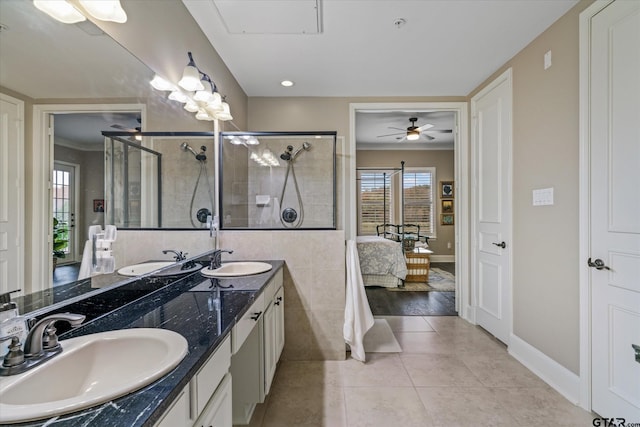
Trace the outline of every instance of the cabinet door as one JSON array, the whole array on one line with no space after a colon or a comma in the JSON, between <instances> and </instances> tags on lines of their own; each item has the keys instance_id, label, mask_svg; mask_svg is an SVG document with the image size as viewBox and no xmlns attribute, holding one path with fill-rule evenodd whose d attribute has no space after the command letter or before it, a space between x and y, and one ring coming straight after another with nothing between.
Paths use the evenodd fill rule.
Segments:
<instances>
[{"instance_id":1,"label":"cabinet door","mask_svg":"<svg viewBox=\"0 0 640 427\"><path fill-rule=\"evenodd\" d=\"M201 416L194 425L194 427L232 427L232 384L231 377L228 373L205 408Z\"/></svg>"},{"instance_id":2,"label":"cabinet door","mask_svg":"<svg viewBox=\"0 0 640 427\"><path fill-rule=\"evenodd\" d=\"M265 312L264 323L264 366L265 370L264 379L264 396L269 393L273 378L275 373L277 361L276 348L276 311L274 303L271 303Z\"/></svg>"},{"instance_id":3,"label":"cabinet door","mask_svg":"<svg viewBox=\"0 0 640 427\"><path fill-rule=\"evenodd\" d=\"M169 409L164 413L160 421L155 424L155 427L167 427L186 426L190 424L190 409L189 388L187 385L181 392Z\"/></svg>"},{"instance_id":4,"label":"cabinet door","mask_svg":"<svg viewBox=\"0 0 640 427\"><path fill-rule=\"evenodd\" d=\"M284 348L285 338L284 309L284 287L280 287L275 296L274 301L275 334L274 338L274 342L275 364L279 359Z\"/></svg>"}]
</instances>

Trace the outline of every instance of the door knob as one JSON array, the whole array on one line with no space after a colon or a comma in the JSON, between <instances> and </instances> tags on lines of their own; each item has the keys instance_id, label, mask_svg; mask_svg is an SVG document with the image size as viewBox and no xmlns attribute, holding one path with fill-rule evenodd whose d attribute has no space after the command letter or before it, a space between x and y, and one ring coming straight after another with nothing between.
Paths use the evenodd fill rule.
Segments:
<instances>
[{"instance_id":1,"label":"door knob","mask_svg":"<svg viewBox=\"0 0 640 427\"><path fill-rule=\"evenodd\" d=\"M499 247L504 248L502 249L506 248L506 243L503 241L499 243L493 242L492 244Z\"/></svg>"},{"instance_id":2,"label":"door knob","mask_svg":"<svg viewBox=\"0 0 640 427\"><path fill-rule=\"evenodd\" d=\"M588 266L591 267L598 269L596 270L601 270L605 269L608 270L612 270L607 266L606 266L604 262L600 259L596 259L593 263L591 260L591 258L589 258L588 261Z\"/></svg>"}]
</instances>

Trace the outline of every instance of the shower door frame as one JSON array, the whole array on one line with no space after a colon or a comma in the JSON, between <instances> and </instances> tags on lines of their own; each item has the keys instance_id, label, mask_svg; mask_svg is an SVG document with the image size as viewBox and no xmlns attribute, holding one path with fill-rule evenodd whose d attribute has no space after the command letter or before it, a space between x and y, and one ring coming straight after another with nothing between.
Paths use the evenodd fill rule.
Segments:
<instances>
[{"instance_id":1,"label":"shower door frame","mask_svg":"<svg viewBox=\"0 0 640 427\"><path fill-rule=\"evenodd\" d=\"M300 231L337 230L337 172L336 168L337 140L337 131L249 131L245 132L237 131L227 131L225 132L219 132L218 160L218 182L219 188L218 195L219 229L228 231L237 230L268 231ZM282 227L278 228L274 227L224 227L224 216L223 193L222 189L224 182L223 175L224 171L223 162L223 143L226 136L232 137L235 136L268 136L275 137L279 136L288 137L298 136L303 137L328 136L333 137L332 158L332 227L306 227L292 228Z\"/></svg>"}]
</instances>

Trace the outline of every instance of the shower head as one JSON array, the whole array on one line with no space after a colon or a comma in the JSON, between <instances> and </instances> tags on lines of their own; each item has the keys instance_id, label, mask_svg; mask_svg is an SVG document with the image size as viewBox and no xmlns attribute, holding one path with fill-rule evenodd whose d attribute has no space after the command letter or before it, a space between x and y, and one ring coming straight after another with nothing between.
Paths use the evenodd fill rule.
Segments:
<instances>
[{"instance_id":1,"label":"shower head","mask_svg":"<svg viewBox=\"0 0 640 427\"><path fill-rule=\"evenodd\" d=\"M302 150L303 151L309 151L311 148L312 147L310 143L306 141L305 141L299 149L292 155L292 159L295 160Z\"/></svg>"},{"instance_id":2,"label":"shower head","mask_svg":"<svg viewBox=\"0 0 640 427\"><path fill-rule=\"evenodd\" d=\"M197 156L197 154L193 148L189 146L190 145L186 142L183 142L180 146L180 148L184 151L189 151L195 156Z\"/></svg>"},{"instance_id":3,"label":"shower head","mask_svg":"<svg viewBox=\"0 0 640 427\"><path fill-rule=\"evenodd\" d=\"M184 151L190 151L198 161L202 161L206 160L206 155L203 153L206 151L206 147L204 146L201 147L201 152L197 153L187 142L183 142L180 146L180 148Z\"/></svg>"}]
</instances>

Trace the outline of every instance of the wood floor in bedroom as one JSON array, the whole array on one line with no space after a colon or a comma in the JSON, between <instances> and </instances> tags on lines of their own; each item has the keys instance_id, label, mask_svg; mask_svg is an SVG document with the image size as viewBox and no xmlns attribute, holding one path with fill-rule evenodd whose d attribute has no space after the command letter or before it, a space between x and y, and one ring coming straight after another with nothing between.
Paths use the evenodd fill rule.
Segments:
<instances>
[{"instance_id":1,"label":"wood floor in bedroom","mask_svg":"<svg viewBox=\"0 0 640 427\"><path fill-rule=\"evenodd\" d=\"M378 287L366 287L366 293L373 315L396 316L456 316L455 305L455 292L390 292L386 288ZM439 268L452 274L455 274L455 263L432 263L431 267Z\"/></svg>"}]
</instances>

